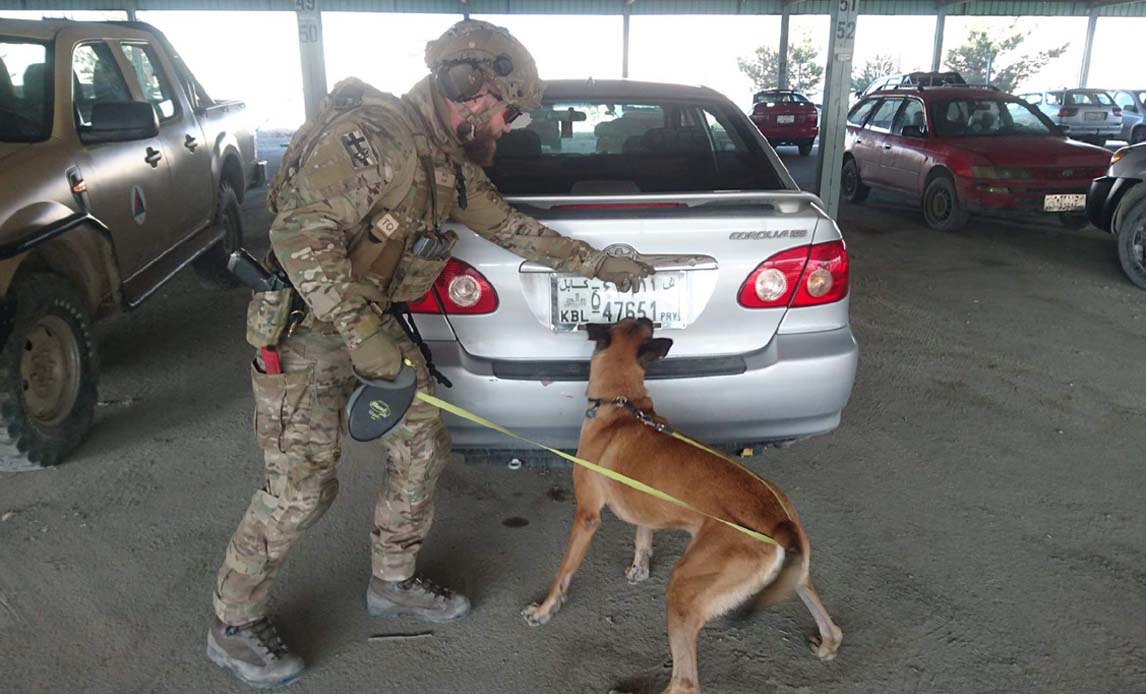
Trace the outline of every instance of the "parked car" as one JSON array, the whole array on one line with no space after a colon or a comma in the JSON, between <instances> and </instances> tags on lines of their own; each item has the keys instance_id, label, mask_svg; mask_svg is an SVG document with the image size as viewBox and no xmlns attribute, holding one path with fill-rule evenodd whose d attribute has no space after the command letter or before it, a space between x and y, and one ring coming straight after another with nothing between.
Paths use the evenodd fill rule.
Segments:
<instances>
[{"instance_id":1,"label":"parked car","mask_svg":"<svg viewBox=\"0 0 1146 694\"><path fill-rule=\"evenodd\" d=\"M908 92L901 90L878 92L862 100L849 112L842 177L842 195L853 203L863 202L872 187L909 194L919 199L927 225L936 230L954 230L963 226L974 211L1022 210L1058 213L1065 226L1085 226L1085 197L1091 180L1105 170L1111 154L1105 149L1067 139L1048 118L1021 99L992 90L952 87L923 88Z\"/></svg>"},{"instance_id":2,"label":"parked car","mask_svg":"<svg viewBox=\"0 0 1146 694\"><path fill-rule=\"evenodd\" d=\"M1116 105L1121 108L1122 126L1118 138L1133 144L1137 144L1146 141L1146 89L1124 89L1113 91L1113 97Z\"/></svg>"},{"instance_id":3,"label":"parked car","mask_svg":"<svg viewBox=\"0 0 1146 694\"><path fill-rule=\"evenodd\" d=\"M861 98L877 91L903 87L958 85L966 85L966 82L960 73L952 71L942 72L933 72L918 71L914 72L889 75L875 79L856 95Z\"/></svg>"},{"instance_id":4,"label":"parked car","mask_svg":"<svg viewBox=\"0 0 1146 694\"><path fill-rule=\"evenodd\" d=\"M780 145L797 145L800 156L807 156L811 153L818 130L819 115L816 106L802 94L794 91L777 89L759 92L754 97L754 104L750 118L764 136L774 147Z\"/></svg>"},{"instance_id":5,"label":"parked car","mask_svg":"<svg viewBox=\"0 0 1146 694\"><path fill-rule=\"evenodd\" d=\"M848 321L848 255L839 230L815 195L800 191L771 147L738 106L711 89L626 81L548 81L544 102L531 119L560 121L563 143L554 148L529 129L514 130L502 138L489 176L510 203L572 238L584 240L612 255L640 256L658 269L636 295L624 295L596 280L556 273L544 265L526 262L460 226L454 255L431 293L412 306L418 326L452 385L445 398L553 446L575 448L586 405L588 362L592 351L585 325L612 322L627 316L646 316L656 322L659 335L674 339L673 352L647 372L660 411L689 434L719 445L788 441L831 431L838 425L854 379L858 352ZM526 446L466 421L449 418L455 445L472 457ZM623 144L601 147L600 138L616 139L612 124L625 122Z\"/></svg>"},{"instance_id":6,"label":"parked car","mask_svg":"<svg viewBox=\"0 0 1146 694\"><path fill-rule=\"evenodd\" d=\"M1128 278L1140 288L1146 289L1146 183L1146 142L1118 150L1114 155L1106 175L1097 179L1092 183L1087 200L1087 212L1092 224L1117 236L1118 255L1123 269Z\"/></svg>"},{"instance_id":7,"label":"parked car","mask_svg":"<svg viewBox=\"0 0 1146 694\"><path fill-rule=\"evenodd\" d=\"M258 175L253 134L247 124L242 102L213 102L159 31L143 24L0 20L0 470L7 471L56 464L81 441L92 423L99 373L91 322L136 307L189 262L208 280L227 285L226 255L241 242L240 199Z\"/></svg>"},{"instance_id":8,"label":"parked car","mask_svg":"<svg viewBox=\"0 0 1146 694\"><path fill-rule=\"evenodd\" d=\"M1065 128L1071 138L1103 146L1107 140L1119 138L1122 130L1122 111L1106 91L1095 89L1065 89L1021 94L1021 98L1035 106L1054 123Z\"/></svg>"}]
</instances>

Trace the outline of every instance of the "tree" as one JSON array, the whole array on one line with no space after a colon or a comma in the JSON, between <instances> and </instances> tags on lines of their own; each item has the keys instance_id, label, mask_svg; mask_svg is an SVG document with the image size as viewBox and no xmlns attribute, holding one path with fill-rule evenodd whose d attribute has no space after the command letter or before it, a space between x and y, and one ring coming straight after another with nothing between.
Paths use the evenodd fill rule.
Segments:
<instances>
[{"instance_id":1,"label":"tree","mask_svg":"<svg viewBox=\"0 0 1146 694\"><path fill-rule=\"evenodd\" d=\"M799 92L815 92L819 90L825 68L820 64L818 51L812 44L810 38L805 36L799 44L789 45L788 66L788 87ZM779 86L778 51L769 46L759 46L751 58L738 58L737 62L740 70L752 80L754 89L758 91L775 88Z\"/></svg>"},{"instance_id":2,"label":"tree","mask_svg":"<svg viewBox=\"0 0 1146 694\"><path fill-rule=\"evenodd\" d=\"M858 75L853 73L851 81L851 92L861 91L876 79L897 72L897 62L890 56L881 54L867 60L862 71Z\"/></svg>"},{"instance_id":3,"label":"tree","mask_svg":"<svg viewBox=\"0 0 1146 694\"><path fill-rule=\"evenodd\" d=\"M1050 61L1059 57L1068 49L1069 43L1056 48L1035 53L1020 53L1018 49L1031 32L1016 31L1013 24L1003 35L993 35L982 29L973 29L964 44L947 52L946 61L947 67L958 72L970 83L989 83L1008 93L1012 92L1023 82L1046 66Z\"/></svg>"}]
</instances>

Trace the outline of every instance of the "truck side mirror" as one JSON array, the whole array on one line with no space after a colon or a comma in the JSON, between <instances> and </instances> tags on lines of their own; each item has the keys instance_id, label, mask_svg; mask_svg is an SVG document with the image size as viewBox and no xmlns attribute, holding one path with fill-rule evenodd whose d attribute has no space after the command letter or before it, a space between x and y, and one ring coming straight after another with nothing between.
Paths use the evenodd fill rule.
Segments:
<instances>
[{"instance_id":1,"label":"truck side mirror","mask_svg":"<svg viewBox=\"0 0 1146 694\"><path fill-rule=\"evenodd\" d=\"M89 144L130 141L147 139L157 136L159 131L158 120L153 106L148 102L131 101L129 102L97 102L92 105L91 125L80 128L79 135L82 142Z\"/></svg>"}]
</instances>

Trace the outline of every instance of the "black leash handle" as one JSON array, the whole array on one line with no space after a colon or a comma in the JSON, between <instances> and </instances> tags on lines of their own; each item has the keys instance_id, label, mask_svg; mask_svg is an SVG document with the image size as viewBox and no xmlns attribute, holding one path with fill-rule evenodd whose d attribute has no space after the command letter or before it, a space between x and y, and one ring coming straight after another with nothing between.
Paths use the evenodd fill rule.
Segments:
<instances>
[{"instance_id":1,"label":"black leash handle","mask_svg":"<svg viewBox=\"0 0 1146 694\"><path fill-rule=\"evenodd\" d=\"M431 350L420 334L414 321L411 313L406 303L393 304L388 312L396 318L406 335L418 348L422 355L429 372L438 383L448 388L452 388L452 382L436 368L433 362Z\"/></svg>"}]
</instances>

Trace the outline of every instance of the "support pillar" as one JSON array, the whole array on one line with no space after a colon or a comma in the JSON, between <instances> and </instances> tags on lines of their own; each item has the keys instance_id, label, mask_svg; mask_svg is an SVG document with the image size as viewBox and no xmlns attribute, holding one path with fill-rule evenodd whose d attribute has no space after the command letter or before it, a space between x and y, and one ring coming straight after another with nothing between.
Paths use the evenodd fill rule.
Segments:
<instances>
[{"instance_id":1,"label":"support pillar","mask_svg":"<svg viewBox=\"0 0 1146 694\"><path fill-rule=\"evenodd\" d=\"M786 1L781 14L780 42L777 65L778 75L778 85L780 89L789 89L788 65L790 16L789 7Z\"/></svg>"},{"instance_id":2,"label":"support pillar","mask_svg":"<svg viewBox=\"0 0 1146 694\"><path fill-rule=\"evenodd\" d=\"M1083 88L1087 87L1091 63L1092 52L1094 40L1100 8L1094 7L1090 11L1087 31L1085 41L1079 80L1079 87Z\"/></svg>"},{"instance_id":3,"label":"support pillar","mask_svg":"<svg viewBox=\"0 0 1146 694\"><path fill-rule=\"evenodd\" d=\"M630 34L630 7L627 2L623 10L623 45L622 68L622 78L629 78L629 72Z\"/></svg>"},{"instance_id":4,"label":"support pillar","mask_svg":"<svg viewBox=\"0 0 1146 694\"><path fill-rule=\"evenodd\" d=\"M937 15L936 20L933 49L933 56L931 69L934 73L939 71L942 63L945 26L945 21L946 15L944 10L940 9Z\"/></svg>"},{"instance_id":5,"label":"support pillar","mask_svg":"<svg viewBox=\"0 0 1146 694\"><path fill-rule=\"evenodd\" d=\"M820 126L820 143L818 163L818 193L830 215L835 217L839 208L841 175L851 80L854 44L859 10L859 0L842 0L831 3L831 35L829 45L823 108Z\"/></svg>"},{"instance_id":6,"label":"support pillar","mask_svg":"<svg viewBox=\"0 0 1146 694\"><path fill-rule=\"evenodd\" d=\"M318 0L295 0L306 115L309 120L318 114L321 103L327 92L321 13Z\"/></svg>"}]
</instances>

